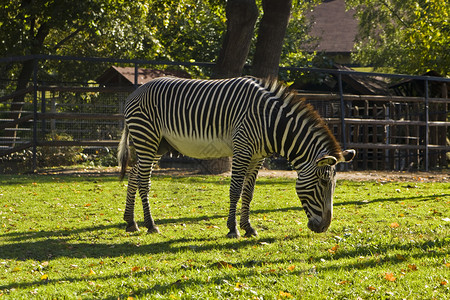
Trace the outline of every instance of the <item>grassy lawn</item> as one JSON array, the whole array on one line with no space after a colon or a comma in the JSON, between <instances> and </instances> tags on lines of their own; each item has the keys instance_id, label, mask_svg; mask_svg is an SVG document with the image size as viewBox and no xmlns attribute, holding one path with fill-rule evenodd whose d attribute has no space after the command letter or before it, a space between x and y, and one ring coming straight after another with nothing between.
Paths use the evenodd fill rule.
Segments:
<instances>
[{"instance_id":1,"label":"grassy lawn","mask_svg":"<svg viewBox=\"0 0 450 300\"><path fill-rule=\"evenodd\" d=\"M92 177L47 175L0 175L0 299L93 299L320 299L450 299L450 183L398 182L361 182L339 181L335 196L334 219L328 232L316 235L306 227L307 220L295 193L294 180L282 178L258 178L252 209L251 219L260 235L256 238L232 240L226 238L229 178L216 176L194 177L153 177L151 195L152 212L162 233L149 235L143 231L131 234L125 232L122 219L127 184L109 176ZM136 206L137 220L142 221L142 210L139 199Z\"/></svg>"}]
</instances>

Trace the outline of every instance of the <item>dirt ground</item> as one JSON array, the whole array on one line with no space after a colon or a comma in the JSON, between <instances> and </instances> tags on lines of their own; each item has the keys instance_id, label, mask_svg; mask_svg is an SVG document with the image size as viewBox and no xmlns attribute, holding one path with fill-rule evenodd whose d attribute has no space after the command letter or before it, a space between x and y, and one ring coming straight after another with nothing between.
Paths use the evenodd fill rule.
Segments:
<instances>
[{"instance_id":1,"label":"dirt ground","mask_svg":"<svg viewBox=\"0 0 450 300\"><path fill-rule=\"evenodd\" d=\"M450 183L450 170L443 170L445 171L425 172L407 172L385 171L360 171L338 172L337 177L339 179L357 181L377 181L381 182L398 181L427 182L446 182ZM107 168L65 168L41 170L38 174L47 175L68 175L89 176L119 176L119 169L116 167L111 167ZM184 169L156 169L153 173L154 176L162 175L165 176L195 176L204 175L197 172ZM277 177L296 178L297 175L295 171L291 171L269 170L263 169L259 171L258 177ZM224 176L230 176L230 172L224 173L220 175Z\"/></svg>"},{"instance_id":2,"label":"dirt ground","mask_svg":"<svg viewBox=\"0 0 450 300\"><path fill-rule=\"evenodd\" d=\"M429 182L450 182L450 171L444 172L406 172L384 171L350 171L346 172L337 172L337 179L345 180L360 181L406 181ZM260 170L260 176L265 176L270 177L274 176L283 177L289 177L296 178L296 173L292 171L282 171Z\"/></svg>"}]
</instances>

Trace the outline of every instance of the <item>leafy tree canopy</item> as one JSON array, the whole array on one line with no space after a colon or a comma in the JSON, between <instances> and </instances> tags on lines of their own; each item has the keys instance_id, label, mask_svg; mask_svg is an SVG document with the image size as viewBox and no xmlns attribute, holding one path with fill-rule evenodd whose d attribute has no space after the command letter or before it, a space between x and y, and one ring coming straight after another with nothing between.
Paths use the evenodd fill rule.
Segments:
<instances>
[{"instance_id":1,"label":"leafy tree canopy","mask_svg":"<svg viewBox=\"0 0 450 300\"><path fill-rule=\"evenodd\" d=\"M395 72L417 74L424 73L431 70L435 70L444 76L450 75L450 6L447 0L347 0L347 6L357 8L357 15L360 20L360 27L358 41L356 45L357 52L354 58L360 63L381 68L386 67L393 68Z\"/></svg>"},{"instance_id":2,"label":"leafy tree canopy","mask_svg":"<svg viewBox=\"0 0 450 300\"><path fill-rule=\"evenodd\" d=\"M33 54L44 54L67 55L84 57L89 56L123 58L156 59L178 61L216 61L226 26L225 1L217 0L184 0L178 1L166 0L150 1L138 0L134 1L122 0L86 0L82 1L56 0L0 0L0 45L0 56L9 56ZM290 65L311 60L312 56L308 56L300 51L301 45L307 38L307 23L304 17L304 11L311 9L316 1L300 1L292 8L292 18L289 26L281 62ZM52 74L66 73L66 79L80 77L82 73L75 63L69 67L67 62L63 67L51 62ZM20 69L16 67L9 70L18 78ZM85 74L90 72L86 69Z\"/></svg>"}]
</instances>

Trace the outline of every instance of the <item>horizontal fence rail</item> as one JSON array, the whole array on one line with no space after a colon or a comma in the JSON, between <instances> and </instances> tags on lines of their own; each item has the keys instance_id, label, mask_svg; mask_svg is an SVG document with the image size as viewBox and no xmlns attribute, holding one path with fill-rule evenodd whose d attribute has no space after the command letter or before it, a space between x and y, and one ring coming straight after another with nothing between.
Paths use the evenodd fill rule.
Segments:
<instances>
[{"instance_id":1,"label":"horizontal fence rail","mask_svg":"<svg viewBox=\"0 0 450 300\"><path fill-rule=\"evenodd\" d=\"M437 77L357 72L353 71L304 68L280 68L284 70L337 75L339 89L337 93L313 93L306 91L297 92L314 106L322 116L343 148L355 148L359 154L352 164L352 169L425 170L437 168L448 168L450 114L448 108L450 102L448 97L430 97L428 89L430 82L450 85L450 79ZM21 57L0 58L0 63L19 62L31 59L35 61L34 81L25 89L4 94L0 98L0 103L3 107L0 119L0 157L28 149L33 152L33 168L37 168L36 155L39 147L106 147L113 148L117 146L124 123L123 110L125 99L138 85L136 75L134 86L120 87L109 87L95 86L91 83L86 86L69 86L47 85L37 80L37 65L44 60L121 63L134 65L136 70L139 65L156 65L212 67L212 63L187 63L133 60L62 57L58 56L29 56ZM343 75L395 78L423 81L425 94L419 97L408 97L389 95L359 95L344 93L342 82ZM10 109L19 96L23 99L21 112Z\"/></svg>"}]
</instances>

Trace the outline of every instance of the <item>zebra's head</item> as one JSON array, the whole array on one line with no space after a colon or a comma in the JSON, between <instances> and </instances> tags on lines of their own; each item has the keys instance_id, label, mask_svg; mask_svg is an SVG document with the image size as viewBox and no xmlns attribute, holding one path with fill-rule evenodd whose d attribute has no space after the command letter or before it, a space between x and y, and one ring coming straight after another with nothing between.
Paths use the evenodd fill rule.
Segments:
<instances>
[{"instance_id":1,"label":"zebra's head","mask_svg":"<svg viewBox=\"0 0 450 300\"><path fill-rule=\"evenodd\" d=\"M296 191L308 218L308 228L317 233L324 232L328 229L332 219L333 209L333 198L336 182L336 165L341 162L350 162L356 154L356 150L345 150L339 158L333 156L325 155L314 162L310 167L298 172L298 178L296 184Z\"/></svg>"}]
</instances>

